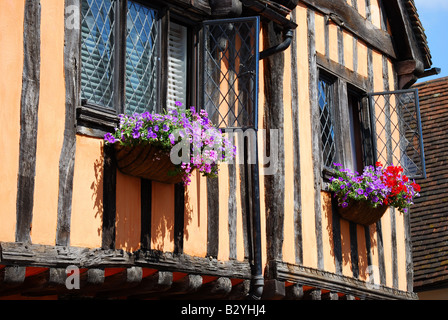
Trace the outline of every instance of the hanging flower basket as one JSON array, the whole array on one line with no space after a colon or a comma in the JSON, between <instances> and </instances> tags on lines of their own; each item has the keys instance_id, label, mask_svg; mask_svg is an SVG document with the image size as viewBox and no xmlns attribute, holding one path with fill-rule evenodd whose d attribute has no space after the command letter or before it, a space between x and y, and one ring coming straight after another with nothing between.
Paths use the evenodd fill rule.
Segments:
<instances>
[{"instance_id":1,"label":"hanging flower basket","mask_svg":"<svg viewBox=\"0 0 448 320\"><path fill-rule=\"evenodd\" d=\"M340 164L335 163L334 173L330 180L331 183L329 187L337 201L339 214L347 220L351 221L364 225L370 225L381 219L389 206L394 207L403 213L407 213L415 198L420 196L420 186L403 174L403 168L392 165L385 167L378 161L374 166L366 166L361 174L352 172L348 169L342 169Z\"/></svg>"},{"instance_id":2,"label":"hanging flower basket","mask_svg":"<svg viewBox=\"0 0 448 320\"><path fill-rule=\"evenodd\" d=\"M368 226L373 224L380 220L381 218L387 210L389 206L383 205L374 208L366 201L351 201L347 207L338 207L338 214L343 218L347 220L361 225Z\"/></svg>"},{"instance_id":3,"label":"hanging flower basket","mask_svg":"<svg viewBox=\"0 0 448 320\"><path fill-rule=\"evenodd\" d=\"M158 148L151 145L123 146L125 145L114 144L117 166L121 172L125 174L150 180L163 183L176 184L182 182L183 175L179 174L177 168L171 161L169 155Z\"/></svg>"},{"instance_id":4,"label":"hanging flower basket","mask_svg":"<svg viewBox=\"0 0 448 320\"><path fill-rule=\"evenodd\" d=\"M181 182L187 185L191 182L190 177L194 170L198 170L203 176L212 178L218 175L218 166L220 162L226 162L234 158L236 154L236 148L223 134L220 130L216 129L208 118L207 112L202 110L198 113L193 106L189 109L182 108L181 103L177 102L176 108L172 108L162 114L153 114L146 112L140 114L136 113L132 115L119 115L120 122L114 133L106 133L105 138L105 143L114 145L117 164L120 171L129 175L159 182L174 184ZM175 158L175 165L170 156L172 150Z\"/></svg>"}]
</instances>

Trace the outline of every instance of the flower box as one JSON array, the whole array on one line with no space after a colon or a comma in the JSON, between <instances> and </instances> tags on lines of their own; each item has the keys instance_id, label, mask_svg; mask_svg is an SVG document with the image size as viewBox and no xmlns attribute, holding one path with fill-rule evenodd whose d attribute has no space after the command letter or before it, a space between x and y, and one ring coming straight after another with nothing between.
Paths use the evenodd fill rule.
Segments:
<instances>
[{"instance_id":1,"label":"flower box","mask_svg":"<svg viewBox=\"0 0 448 320\"><path fill-rule=\"evenodd\" d=\"M181 108L181 103L176 103L176 108L172 108L162 114L145 112L141 114L136 113L132 115L119 115L120 122L114 133L107 133L104 138L107 145L114 145L117 164L120 171L126 174L154 181L173 184L181 182L187 185L191 182L190 177L194 170L198 170L205 177L213 178L217 176L219 163L235 158L237 148L224 135L221 131L214 127L212 122L208 118L207 112L202 110L198 113L193 106L189 109ZM171 159L170 154L173 154L175 165Z\"/></svg>"},{"instance_id":2,"label":"flower box","mask_svg":"<svg viewBox=\"0 0 448 320\"><path fill-rule=\"evenodd\" d=\"M371 225L375 223L380 220L389 207L385 205L382 205L375 208L370 205L367 201L351 201L347 207L338 207L337 211L340 216L346 220L362 225L367 226Z\"/></svg>"},{"instance_id":3,"label":"flower box","mask_svg":"<svg viewBox=\"0 0 448 320\"><path fill-rule=\"evenodd\" d=\"M340 215L347 220L351 221L364 225L370 225L381 219L389 206L396 208L402 213L407 213L415 198L419 196L420 187L415 181L411 181L403 172L403 167L390 165L385 168L379 161L373 166L366 166L361 174L352 172L348 169L342 169L340 164L335 163L333 175L330 179L330 184L329 188L337 202L338 206L337 209Z\"/></svg>"},{"instance_id":4,"label":"flower box","mask_svg":"<svg viewBox=\"0 0 448 320\"><path fill-rule=\"evenodd\" d=\"M162 183L175 184L182 182L182 175L176 172L177 170L176 166L171 161L169 155L158 148L151 145L123 146L125 145L115 144L115 154L118 168L122 173L136 177L138 177Z\"/></svg>"}]
</instances>

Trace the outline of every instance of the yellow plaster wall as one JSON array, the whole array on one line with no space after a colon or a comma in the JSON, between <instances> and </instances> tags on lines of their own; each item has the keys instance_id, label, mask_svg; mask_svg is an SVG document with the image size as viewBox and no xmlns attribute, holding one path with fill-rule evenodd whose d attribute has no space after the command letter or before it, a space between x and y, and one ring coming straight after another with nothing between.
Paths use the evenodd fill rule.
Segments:
<instances>
[{"instance_id":1,"label":"yellow plaster wall","mask_svg":"<svg viewBox=\"0 0 448 320\"><path fill-rule=\"evenodd\" d=\"M41 84L39 100L38 127L36 163L36 172L33 217L31 237L34 244L55 245L56 234L59 184L59 161L63 142L65 125L65 86L64 71L62 67L64 58L64 2L59 0L41 0L41 71L40 78Z\"/></svg>"},{"instance_id":2,"label":"yellow plaster wall","mask_svg":"<svg viewBox=\"0 0 448 320\"><path fill-rule=\"evenodd\" d=\"M22 83L23 55L23 34L24 12L24 0L0 0L0 62L0 122L2 125L2 133L0 136L0 142L2 146L2 152L0 152L0 180L2 184L0 191L0 202L2 205L2 210L0 210L0 241L14 242L15 238L16 217L17 178L19 159L20 119L20 110Z\"/></svg>"}]
</instances>

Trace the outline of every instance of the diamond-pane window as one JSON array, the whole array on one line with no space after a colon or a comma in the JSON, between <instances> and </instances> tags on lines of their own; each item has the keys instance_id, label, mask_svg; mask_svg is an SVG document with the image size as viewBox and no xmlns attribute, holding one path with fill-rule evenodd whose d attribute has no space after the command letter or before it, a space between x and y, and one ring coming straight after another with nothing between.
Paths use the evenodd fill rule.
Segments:
<instances>
[{"instance_id":1,"label":"diamond-pane window","mask_svg":"<svg viewBox=\"0 0 448 320\"><path fill-rule=\"evenodd\" d=\"M159 88L158 73L160 57L159 53L160 49L159 19L158 12L134 1L100 0L82 0L82 12L81 51L82 61L81 84L81 99L87 103L112 109L129 114L137 112L154 111L157 105Z\"/></svg>"},{"instance_id":2,"label":"diamond-pane window","mask_svg":"<svg viewBox=\"0 0 448 320\"><path fill-rule=\"evenodd\" d=\"M332 82L325 78L320 78L318 85L318 101L320 118L321 130L322 158L322 160L324 167L331 167L336 159L336 153L335 130L333 116L334 111L333 100L333 87Z\"/></svg>"},{"instance_id":3,"label":"diamond-pane window","mask_svg":"<svg viewBox=\"0 0 448 320\"><path fill-rule=\"evenodd\" d=\"M157 12L132 1L128 1L127 24L126 51L126 113L131 114L136 112L141 113L148 110L153 111L156 107L158 90L157 89L158 55L158 48L159 34L157 24Z\"/></svg>"},{"instance_id":4,"label":"diamond-pane window","mask_svg":"<svg viewBox=\"0 0 448 320\"><path fill-rule=\"evenodd\" d=\"M204 105L213 123L218 127L223 129L232 128L257 128L258 80L259 24L259 17L241 18L209 21L204 23Z\"/></svg>"},{"instance_id":5,"label":"diamond-pane window","mask_svg":"<svg viewBox=\"0 0 448 320\"><path fill-rule=\"evenodd\" d=\"M411 178L424 178L426 174L422 132L420 114L418 94L416 89L379 93L374 93L369 95L371 117L372 125L375 133L373 139L376 160L389 165L399 165L403 168L406 175Z\"/></svg>"},{"instance_id":6,"label":"diamond-pane window","mask_svg":"<svg viewBox=\"0 0 448 320\"><path fill-rule=\"evenodd\" d=\"M109 0L84 0L82 3L82 30L81 35L82 39L81 48L81 59L82 63L81 82L81 96L83 100L110 108L113 107L114 52L114 4Z\"/></svg>"}]
</instances>

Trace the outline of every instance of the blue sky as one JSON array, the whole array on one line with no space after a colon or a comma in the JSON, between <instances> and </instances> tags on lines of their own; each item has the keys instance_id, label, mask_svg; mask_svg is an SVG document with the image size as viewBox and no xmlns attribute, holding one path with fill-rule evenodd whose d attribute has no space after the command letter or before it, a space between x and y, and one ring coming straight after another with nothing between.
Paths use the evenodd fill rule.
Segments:
<instances>
[{"instance_id":1,"label":"blue sky","mask_svg":"<svg viewBox=\"0 0 448 320\"><path fill-rule=\"evenodd\" d=\"M432 55L433 67L437 67L443 69L439 75L421 79L418 82L430 80L436 78L448 76L448 0L414 0L419 15L426 34L428 39L428 44Z\"/></svg>"}]
</instances>

